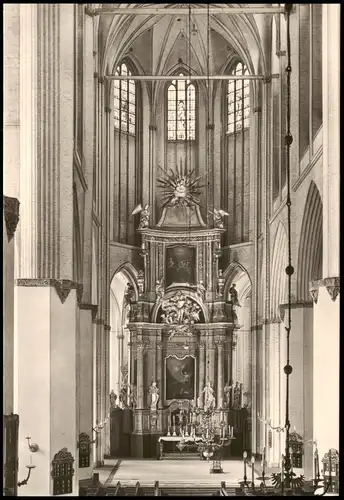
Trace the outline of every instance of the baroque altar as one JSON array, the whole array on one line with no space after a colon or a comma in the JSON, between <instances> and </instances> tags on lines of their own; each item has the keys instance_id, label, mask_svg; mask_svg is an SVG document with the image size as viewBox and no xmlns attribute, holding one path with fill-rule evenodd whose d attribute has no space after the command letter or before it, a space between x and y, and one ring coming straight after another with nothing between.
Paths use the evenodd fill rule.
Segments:
<instances>
[{"instance_id":1,"label":"baroque altar","mask_svg":"<svg viewBox=\"0 0 344 500\"><path fill-rule=\"evenodd\" d=\"M223 410L223 419L229 413L225 388L233 380L232 367L232 350L235 345L235 329L239 328L236 318L234 302L224 297L224 281L218 264L221 253L221 240L225 212L214 209L212 223L207 225L203 220L197 196L200 180L181 165L175 171L164 175L159 181L165 192L165 198L160 219L155 227L150 227L150 211L148 205L139 205L132 213L141 215L138 230L141 235L141 247L142 265L138 300L130 302L130 320L127 326L130 330L131 350L130 384L136 387L136 407L134 413L134 429L135 453L139 458L148 456L145 450L156 448L158 436L167 435L171 410L177 401L195 405L199 410L211 403L214 410Z\"/></svg>"}]
</instances>

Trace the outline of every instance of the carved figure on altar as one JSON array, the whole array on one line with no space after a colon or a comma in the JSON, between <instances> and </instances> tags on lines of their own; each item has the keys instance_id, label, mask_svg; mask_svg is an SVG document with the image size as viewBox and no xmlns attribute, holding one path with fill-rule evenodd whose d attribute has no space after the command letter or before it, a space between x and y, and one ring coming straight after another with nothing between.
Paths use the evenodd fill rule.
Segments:
<instances>
[{"instance_id":1,"label":"carved figure on altar","mask_svg":"<svg viewBox=\"0 0 344 500\"><path fill-rule=\"evenodd\" d=\"M225 216L229 216L229 213L225 212L224 210L220 209L219 210L214 208L214 212L209 211L214 217L214 223L216 228L218 228L223 229L224 225L224 218Z\"/></svg>"},{"instance_id":2,"label":"carved figure on altar","mask_svg":"<svg viewBox=\"0 0 344 500\"><path fill-rule=\"evenodd\" d=\"M230 298L230 300L233 306L236 306L241 307L238 298L238 293L236 289L236 285L234 284L233 283L229 290Z\"/></svg>"},{"instance_id":3,"label":"carved figure on altar","mask_svg":"<svg viewBox=\"0 0 344 500\"><path fill-rule=\"evenodd\" d=\"M156 281L156 298L157 302L161 302L163 298L165 292L164 289L164 278L160 278L162 279Z\"/></svg>"},{"instance_id":4,"label":"carved figure on altar","mask_svg":"<svg viewBox=\"0 0 344 500\"><path fill-rule=\"evenodd\" d=\"M111 390L111 392L109 396L110 402L110 407L113 408L118 408L118 406L116 402L117 398L117 396L114 392L114 390Z\"/></svg>"},{"instance_id":5,"label":"carved figure on altar","mask_svg":"<svg viewBox=\"0 0 344 500\"><path fill-rule=\"evenodd\" d=\"M142 296L144 292L144 272L143 270L139 270L137 279L139 294L140 295Z\"/></svg>"},{"instance_id":6,"label":"carved figure on altar","mask_svg":"<svg viewBox=\"0 0 344 500\"><path fill-rule=\"evenodd\" d=\"M225 279L223 276L223 272L220 268L218 271L217 286L217 290L216 294L218 298L219 297L223 296L224 291Z\"/></svg>"},{"instance_id":7,"label":"carved figure on altar","mask_svg":"<svg viewBox=\"0 0 344 500\"><path fill-rule=\"evenodd\" d=\"M157 406L159 399L159 390L157 386L155 381L154 380L149 388L149 394L151 395L150 410L154 410L153 411L157 410Z\"/></svg>"},{"instance_id":8,"label":"carved figure on altar","mask_svg":"<svg viewBox=\"0 0 344 500\"><path fill-rule=\"evenodd\" d=\"M135 290L132 284L128 282L126 287L124 295L125 303L127 304L131 304L133 301L135 293Z\"/></svg>"},{"instance_id":9,"label":"carved figure on altar","mask_svg":"<svg viewBox=\"0 0 344 500\"><path fill-rule=\"evenodd\" d=\"M252 405L252 397L250 392L245 392L243 395L243 407L249 409L251 409Z\"/></svg>"},{"instance_id":10,"label":"carved figure on altar","mask_svg":"<svg viewBox=\"0 0 344 500\"><path fill-rule=\"evenodd\" d=\"M180 291L166 300L163 301L161 308L163 312L161 316L162 321L169 326L171 326L169 339L173 338L176 333L192 336L192 327L195 323L200 321L200 313L201 309L199 305L185 295Z\"/></svg>"},{"instance_id":11,"label":"carved figure on altar","mask_svg":"<svg viewBox=\"0 0 344 500\"><path fill-rule=\"evenodd\" d=\"M204 410L212 409L215 408L216 401L215 400L213 387L212 389L211 384L209 380L210 379L208 379L202 393L204 393Z\"/></svg>"},{"instance_id":12,"label":"carved figure on altar","mask_svg":"<svg viewBox=\"0 0 344 500\"><path fill-rule=\"evenodd\" d=\"M149 227L150 209L150 205L146 204L143 208L141 204L140 204L132 211L131 215L135 215L140 212L140 222L138 228L139 229L143 229Z\"/></svg>"},{"instance_id":13,"label":"carved figure on altar","mask_svg":"<svg viewBox=\"0 0 344 500\"><path fill-rule=\"evenodd\" d=\"M224 388L225 407L226 408L230 408L231 402L232 385L229 384L229 382L227 382Z\"/></svg>"},{"instance_id":14,"label":"carved figure on altar","mask_svg":"<svg viewBox=\"0 0 344 500\"><path fill-rule=\"evenodd\" d=\"M203 283L203 279L202 281L201 279L197 285L197 290L196 292L198 297L202 300L206 299L205 298L206 289L205 288Z\"/></svg>"},{"instance_id":15,"label":"carved figure on altar","mask_svg":"<svg viewBox=\"0 0 344 500\"><path fill-rule=\"evenodd\" d=\"M132 408L136 408L137 396L137 390L135 385L134 384L130 384L129 389L129 404Z\"/></svg>"},{"instance_id":16,"label":"carved figure on altar","mask_svg":"<svg viewBox=\"0 0 344 500\"><path fill-rule=\"evenodd\" d=\"M240 409L242 406L242 402L241 398L242 392L242 384L239 384L239 382L236 382L236 384L234 388L233 389L233 406L232 404L233 409Z\"/></svg>"},{"instance_id":17,"label":"carved figure on altar","mask_svg":"<svg viewBox=\"0 0 344 500\"><path fill-rule=\"evenodd\" d=\"M119 399L122 404L124 407L128 407L128 385L125 383L123 383L121 387L120 392Z\"/></svg>"}]
</instances>

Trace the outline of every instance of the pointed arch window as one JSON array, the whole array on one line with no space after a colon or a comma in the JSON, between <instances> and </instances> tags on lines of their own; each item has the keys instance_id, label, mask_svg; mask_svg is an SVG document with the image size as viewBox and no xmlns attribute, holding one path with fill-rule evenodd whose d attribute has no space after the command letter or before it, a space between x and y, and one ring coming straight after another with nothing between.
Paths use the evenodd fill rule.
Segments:
<instances>
[{"instance_id":1,"label":"pointed arch window","mask_svg":"<svg viewBox=\"0 0 344 500\"><path fill-rule=\"evenodd\" d=\"M194 84L189 80L180 80L176 79L168 86L167 97L167 113L168 117L167 128L167 134L168 140L175 141L190 141L195 140L196 130L196 90ZM178 76L184 76L182 72Z\"/></svg>"},{"instance_id":2,"label":"pointed arch window","mask_svg":"<svg viewBox=\"0 0 344 500\"><path fill-rule=\"evenodd\" d=\"M229 134L238 132L249 127L250 103L250 85L249 80L229 80L227 86L227 133ZM233 75L245 75L249 73L246 66L239 61L232 72Z\"/></svg>"},{"instance_id":3,"label":"pointed arch window","mask_svg":"<svg viewBox=\"0 0 344 500\"><path fill-rule=\"evenodd\" d=\"M135 81L131 80L114 80L114 96L113 94L114 102L114 125L115 129L135 135L136 129L136 88ZM131 72L125 63L121 63L117 68L115 74L121 76L130 76Z\"/></svg>"}]
</instances>

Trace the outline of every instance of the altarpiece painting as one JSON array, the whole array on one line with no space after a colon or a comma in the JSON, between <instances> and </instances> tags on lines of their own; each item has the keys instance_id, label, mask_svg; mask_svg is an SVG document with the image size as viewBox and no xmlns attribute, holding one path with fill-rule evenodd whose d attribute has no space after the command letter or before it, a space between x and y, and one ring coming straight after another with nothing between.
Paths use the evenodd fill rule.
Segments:
<instances>
[{"instance_id":1,"label":"altarpiece painting","mask_svg":"<svg viewBox=\"0 0 344 500\"><path fill-rule=\"evenodd\" d=\"M180 400L184 399L191 400L195 398L195 357L190 355L182 357L179 357L175 355L171 355L165 358L166 396L166 400L180 399Z\"/></svg>"}]
</instances>

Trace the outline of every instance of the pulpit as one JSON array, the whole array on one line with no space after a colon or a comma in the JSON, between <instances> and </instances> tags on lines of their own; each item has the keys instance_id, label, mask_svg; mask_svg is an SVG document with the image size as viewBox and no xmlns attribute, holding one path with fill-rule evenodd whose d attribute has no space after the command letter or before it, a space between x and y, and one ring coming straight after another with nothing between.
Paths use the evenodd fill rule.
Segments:
<instances>
[{"instance_id":1,"label":"pulpit","mask_svg":"<svg viewBox=\"0 0 344 500\"><path fill-rule=\"evenodd\" d=\"M203 221L200 208L193 193L198 181L188 172L181 167L162 180L167 192L167 201L163 207L161 217L155 228L149 227L149 207L145 207L145 212L141 219L138 231L141 235L141 253L144 267L140 271L139 300L130 303L130 320L128 326L131 340L130 383L136 390L136 406L134 414L133 447L135 457L147 457L146 449L156 450L159 436L167 435L171 405L176 401L192 401L201 409L204 405L204 389L208 380L213 391L215 408L224 408L224 381L233 380L232 364L233 330L238 327L233 303L224 297L222 272L218 267L223 229L218 214L214 227L208 227ZM154 383L158 391L158 399L155 393L153 402L150 386ZM223 410L227 419L228 410Z\"/></svg>"}]
</instances>

